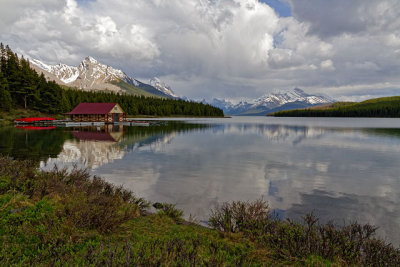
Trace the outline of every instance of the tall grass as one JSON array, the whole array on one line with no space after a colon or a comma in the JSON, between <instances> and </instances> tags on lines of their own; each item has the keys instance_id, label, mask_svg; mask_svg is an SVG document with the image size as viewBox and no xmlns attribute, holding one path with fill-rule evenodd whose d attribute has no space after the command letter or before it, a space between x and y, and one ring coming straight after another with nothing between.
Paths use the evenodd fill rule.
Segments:
<instances>
[{"instance_id":1,"label":"tall grass","mask_svg":"<svg viewBox=\"0 0 400 267\"><path fill-rule=\"evenodd\" d=\"M17 265L37 265L122 266L235 266L241 263L251 263L251 246L221 240L218 235L194 225L181 225L183 212L175 208L175 205L164 203L158 214L148 216L147 210L149 203L121 187L116 187L96 176L91 177L87 171L78 169L69 170L55 168L50 171L40 171L32 161L18 161L5 157L0 157L0 266Z\"/></svg>"},{"instance_id":2,"label":"tall grass","mask_svg":"<svg viewBox=\"0 0 400 267\"><path fill-rule=\"evenodd\" d=\"M184 221L182 217L183 215L183 211L179 209L177 209L175 204L165 203L160 203L158 202L153 204L153 207L157 209L159 215L165 215L171 218L176 222L178 223L182 223Z\"/></svg>"},{"instance_id":3,"label":"tall grass","mask_svg":"<svg viewBox=\"0 0 400 267\"><path fill-rule=\"evenodd\" d=\"M377 228L368 224L362 225L356 222L343 226L337 226L330 222L326 224L319 224L318 219L312 213L304 216L301 222L297 222L290 220L282 221L277 219L271 212L266 202L262 199L254 202L238 202L226 203L212 211L210 222L212 227L226 233L242 233L262 246L272 248L277 258L296 259L313 255L317 255L329 260L337 260L346 264L351 264L369 266L400 266L400 250L390 245L375 237L375 232Z\"/></svg>"},{"instance_id":4,"label":"tall grass","mask_svg":"<svg viewBox=\"0 0 400 267\"><path fill-rule=\"evenodd\" d=\"M139 216L150 204L143 199L135 197L132 192L113 185L96 176L92 177L87 171L75 168L71 171L55 168L50 171L41 171L36 168L35 164L29 161L15 161L9 158L0 158L0 193L4 193L10 191L16 191L28 196L31 200L41 200L46 197L56 199L62 208L58 210L59 215L66 218L66 224L71 224L77 227L87 229L95 229L101 232L111 232L115 227L128 220Z\"/></svg>"}]
</instances>

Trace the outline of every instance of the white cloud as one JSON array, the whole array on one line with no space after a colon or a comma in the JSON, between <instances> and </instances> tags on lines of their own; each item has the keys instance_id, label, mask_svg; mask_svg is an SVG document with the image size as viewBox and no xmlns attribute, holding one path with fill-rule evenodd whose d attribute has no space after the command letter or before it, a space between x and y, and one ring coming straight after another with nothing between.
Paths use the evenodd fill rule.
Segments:
<instances>
[{"instance_id":1,"label":"white cloud","mask_svg":"<svg viewBox=\"0 0 400 267\"><path fill-rule=\"evenodd\" d=\"M197 98L227 97L234 98L256 97L274 89L291 89L297 85L305 90L330 94L334 96L342 93L341 88L366 85L371 84L399 84L400 58L400 7L397 0L383 0L378 2L373 0L338 1L302 0L291 1L295 17L281 18L267 5L256 0L137 0L133 1L117 0L97 0L80 5L74 0L39 0L35 1L19 0L1 0L0 17L0 39L17 51L50 63L62 62L75 65L85 56L90 55L107 64L124 69L127 73L143 79L159 76L172 86L179 94ZM366 92L372 88L365 86Z\"/></svg>"},{"instance_id":2,"label":"white cloud","mask_svg":"<svg viewBox=\"0 0 400 267\"><path fill-rule=\"evenodd\" d=\"M322 70L330 71L334 71L335 69L334 65L332 61L333 60L327 59L329 60L325 60L321 62L320 66Z\"/></svg>"}]
</instances>

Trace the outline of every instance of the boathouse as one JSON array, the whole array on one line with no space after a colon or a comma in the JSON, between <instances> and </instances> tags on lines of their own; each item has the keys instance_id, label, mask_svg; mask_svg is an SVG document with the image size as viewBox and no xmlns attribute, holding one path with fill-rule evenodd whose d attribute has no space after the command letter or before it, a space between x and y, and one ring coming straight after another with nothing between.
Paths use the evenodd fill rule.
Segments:
<instances>
[{"instance_id":1,"label":"boathouse","mask_svg":"<svg viewBox=\"0 0 400 267\"><path fill-rule=\"evenodd\" d=\"M71 120L75 122L103 122L107 123L120 122L125 121L126 115L118 103L81 103L70 112L65 114L70 116Z\"/></svg>"}]
</instances>

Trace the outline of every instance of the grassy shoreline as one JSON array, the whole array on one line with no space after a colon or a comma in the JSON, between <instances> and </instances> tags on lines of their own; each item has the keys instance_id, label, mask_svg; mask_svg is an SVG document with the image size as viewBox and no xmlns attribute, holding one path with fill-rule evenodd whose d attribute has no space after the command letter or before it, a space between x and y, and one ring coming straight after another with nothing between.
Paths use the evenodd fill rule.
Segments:
<instances>
[{"instance_id":1,"label":"grassy shoreline","mask_svg":"<svg viewBox=\"0 0 400 267\"><path fill-rule=\"evenodd\" d=\"M28 117L52 117L57 119L61 119L65 116L61 115L48 114L41 112L32 110L18 109L14 109L8 112L4 111L0 111L0 126L5 126L12 125L15 119L23 118Z\"/></svg>"},{"instance_id":2,"label":"grassy shoreline","mask_svg":"<svg viewBox=\"0 0 400 267\"><path fill-rule=\"evenodd\" d=\"M244 266L297 265L317 266L396 265L400 264L400 250L374 237L375 227L355 223L339 228L331 224L319 225L316 218L311 215L306 215L303 222L280 221L273 217L267 204L263 201L226 203L214 210L209 220L212 228L203 227L191 222L182 221L182 212L173 205L164 203L154 203L157 213L149 214L147 210L151 203L135 195L121 187L117 187L97 177L92 177L84 170L75 169L71 171L56 169L49 171L39 171L32 162L15 160L5 157L0 157L0 236L0 265L69 265L96 266L100 265L117 266Z\"/></svg>"}]
</instances>

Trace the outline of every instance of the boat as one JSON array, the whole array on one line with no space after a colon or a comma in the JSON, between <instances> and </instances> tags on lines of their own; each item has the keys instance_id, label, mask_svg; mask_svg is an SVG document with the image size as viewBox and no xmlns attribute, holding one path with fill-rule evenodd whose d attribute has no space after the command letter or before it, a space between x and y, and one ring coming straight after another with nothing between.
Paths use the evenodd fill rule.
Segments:
<instances>
[{"instance_id":1,"label":"boat","mask_svg":"<svg viewBox=\"0 0 400 267\"><path fill-rule=\"evenodd\" d=\"M25 126L16 126L16 128L27 130L52 130L57 128L54 126L37 126L27 125Z\"/></svg>"},{"instance_id":2,"label":"boat","mask_svg":"<svg viewBox=\"0 0 400 267\"><path fill-rule=\"evenodd\" d=\"M50 122L55 121L55 118L45 117L31 117L29 118L24 118L16 119L14 122L17 124L33 124L46 123Z\"/></svg>"}]
</instances>

